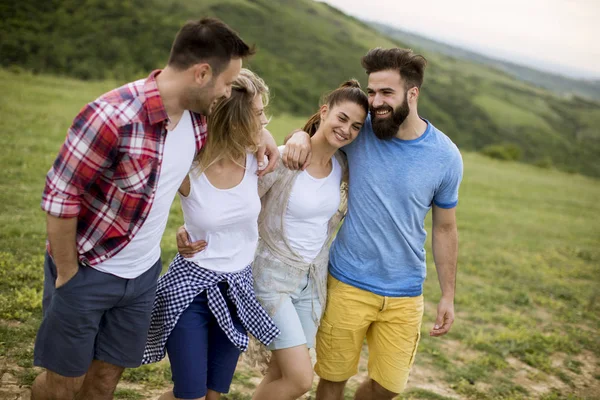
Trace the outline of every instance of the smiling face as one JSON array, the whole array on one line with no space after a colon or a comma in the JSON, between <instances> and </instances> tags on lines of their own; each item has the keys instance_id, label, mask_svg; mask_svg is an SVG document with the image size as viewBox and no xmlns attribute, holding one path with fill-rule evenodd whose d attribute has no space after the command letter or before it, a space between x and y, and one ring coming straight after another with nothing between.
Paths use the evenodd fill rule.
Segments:
<instances>
[{"instance_id":1,"label":"smiling face","mask_svg":"<svg viewBox=\"0 0 600 400\"><path fill-rule=\"evenodd\" d=\"M405 85L399 73L394 70L385 70L374 72L369 75L367 92L368 96L372 124L374 132L379 139L390 139L397 134L401 124L403 123L410 113L411 109L408 99L408 90L405 89ZM419 90L415 87L409 90Z\"/></svg>"},{"instance_id":2,"label":"smiling face","mask_svg":"<svg viewBox=\"0 0 600 400\"><path fill-rule=\"evenodd\" d=\"M349 101L345 101L330 107L324 104L321 108L321 116L322 120L320 127L326 139L330 145L336 148L340 148L352 142L357 136L366 118L366 113L364 108L355 102Z\"/></svg>"}]
</instances>

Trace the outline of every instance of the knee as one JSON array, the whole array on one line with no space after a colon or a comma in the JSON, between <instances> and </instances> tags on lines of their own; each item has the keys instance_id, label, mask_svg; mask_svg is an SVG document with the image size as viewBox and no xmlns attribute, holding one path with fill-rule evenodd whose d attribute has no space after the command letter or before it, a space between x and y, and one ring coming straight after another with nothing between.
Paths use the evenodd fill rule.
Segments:
<instances>
[{"instance_id":1,"label":"knee","mask_svg":"<svg viewBox=\"0 0 600 400\"><path fill-rule=\"evenodd\" d=\"M303 394L307 392L312 388L313 380L313 374L312 369L309 371L307 371L303 373L299 380L298 385L299 390L301 390Z\"/></svg>"},{"instance_id":2,"label":"knee","mask_svg":"<svg viewBox=\"0 0 600 400\"><path fill-rule=\"evenodd\" d=\"M111 399L113 394L120 379L123 369L124 368L113 366L108 364L95 361L95 363L88 373L89 383L89 387L94 394L101 395ZM86 385L88 385L88 381L86 379Z\"/></svg>"},{"instance_id":3,"label":"knee","mask_svg":"<svg viewBox=\"0 0 600 400\"><path fill-rule=\"evenodd\" d=\"M41 400L52 399L63 400L61 399L72 400L80 390L83 382L83 377L78 377L74 378L62 376L49 371L45 371L36 377L32 385L31 392L31 400Z\"/></svg>"},{"instance_id":4,"label":"knee","mask_svg":"<svg viewBox=\"0 0 600 400\"><path fill-rule=\"evenodd\" d=\"M300 371L293 375L290 380L292 384L295 397L299 397L306 393L312 388L313 379L313 375L312 368L308 370Z\"/></svg>"},{"instance_id":5,"label":"knee","mask_svg":"<svg viewBox=\"0 0 600 400\"><path fill-rule=\"evenodd\" d=\"M112 399L114 393L119 380L119 378L111 374L95 374L93 378L89 383L90 392L94 393L94 395L97 395Z\"/></svg>"}]
</instances>

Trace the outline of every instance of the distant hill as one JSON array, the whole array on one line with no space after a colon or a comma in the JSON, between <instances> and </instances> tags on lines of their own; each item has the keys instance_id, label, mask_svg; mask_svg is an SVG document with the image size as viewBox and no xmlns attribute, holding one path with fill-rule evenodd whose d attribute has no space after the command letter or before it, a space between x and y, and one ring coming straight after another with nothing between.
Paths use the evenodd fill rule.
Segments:
<instances>
[{"instance_id":1,"label":"distant hill","mask_svg":"<svg viewBox=\"0 0 600 400\"><path fill-rule=\"evenodd\" d=\"M372 47L408 46L408 42L384 35L372 27L326 4L305 0L198 0L22 0L0 3L0 65L13 70L25 69L33 71L89 79L112 79L122 82L146 76L153 69L165 65L174 35L184 21L205 16L219 17L241 33L243 39L258 45L258 54L247 64L264 78L273 92L271 112L307 116L316 109L321 95L353 76L366 85L366 76L360 65L360 58ZM480 150L490 145L508 143L518 146L522 152L522 161L555 166L560 169L600 177L600 104L596 102L576 97L562 97L515 79L507 73L476 63L453 58L437 52L426 52L429 63L418 112L451 137L461 149Z\"/></svg>"},{"instance_id":2,"label":"distant hill","mask_svg":"<svg viewBox=\"0 0 600 400\"><path fill-rule=\"evenodd\" d=\"M422 36L383 24L375 22L367 22L372 26L384 34L403 42L411 46L415 46L425 51L438 53L464 60L471 61L495 68L519 79L537 86L551 90L559 94L570 95L577 95L591 99L600 101L600 80L582 79L573 79L562 75L550 73L514 63L489 57L479 53L433 40Z\"/></svg>"}]
</instances>

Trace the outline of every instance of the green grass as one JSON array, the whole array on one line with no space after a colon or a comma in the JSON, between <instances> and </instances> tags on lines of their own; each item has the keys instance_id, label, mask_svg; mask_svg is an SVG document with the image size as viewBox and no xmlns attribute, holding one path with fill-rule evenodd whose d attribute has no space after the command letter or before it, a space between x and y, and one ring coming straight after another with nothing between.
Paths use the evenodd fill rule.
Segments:
<instances>
[{"instance_id":1,"label":"green grass","mask_svg":"<svg viewBox=\"0 0 600 400\"><path fill-rule=\"evenodd\" d=\"M116 399L131 400L139 400L144 399L144 396L137 391L132 389L117 389L114 394L114 398Z\"/></svg>"},{"instance_id":2,"label":"green grass","mask_svg":"<svg viewBox=\"0 0 600 400\"><path fill-rule=\"evenodd\" d=\"M498 125L509 123L512 126L524 126L541 127L542 129L551 130L546 121L539 115L533 112L487 94L483 94L476 96L474 100L475 104L483 108L492 118Z\"/></svg>"},{"instance_id":3,"label":"green grass","mask_svg":"<svg viewBox=\"0 0 600 400\"><path fill-rule=\"evenodd\" d=\"M429 338L428 334L435 317L435 306L440 295L429 243L428 278L425 284L426 310L416 367L435 372L435 385L457 396L476 399L569 399L586 398L585 387L598 388L600 309L597 286L600 281L600 181L591 178L509 162L494 161L475 153L464 153L465 171L457 214L460 234L459 270L456 300L457 319L451 333L442 339ZM84 104L117 84L109 81L89 83L66 79L0 71L0 147L3 151L0 173L0 358L22 368L17 375L23 384L30 384L36 372L32 367L32 344L40 320L45 222L39 203L45 177L73 117ZM123 379L146 387L161 388L170 386L170 372L167 361L126 372ZM163 241L163 261L166 267L175 253L175 230L182 222L181 211L175 201ZM269 127L280 140L293 129L302 125L306 118L275 115ZM245 390L226 396L231 399L245 399L252 385L249 373L242 370L237 373L235 383ZM405 399L442 399L448 396L417 386L403 394ZM539 397L531 388L541 382L549 387ZM136 393L121 388L119 398L136 398ZM523 368L529 368L526 381L517 381L516 377Z\"/></svg>"}]
</instances>

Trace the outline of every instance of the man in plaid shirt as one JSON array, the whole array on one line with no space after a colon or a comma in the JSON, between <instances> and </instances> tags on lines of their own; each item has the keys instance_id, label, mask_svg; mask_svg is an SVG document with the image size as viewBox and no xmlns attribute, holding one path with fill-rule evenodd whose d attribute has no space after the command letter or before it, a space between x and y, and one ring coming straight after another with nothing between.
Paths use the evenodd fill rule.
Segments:
<instances>
[{"instance_id":1,"label":"man in plaid shirt","mask_svg":"<svg viewBox=\"0 0 600 400\"><path fill-rule=\"evenodd\" d=\"M103 95L83 108L74 120L56 160L48 174L41 204L47 215L48 242L46 256L43 306L44 317L35 342L34 364L47 370L35 379L32 389L32 399L110 399L125 367L139 367L142 358L158 277L162 269L160 261L160 241L174 196L206 138L206 117L219 99L230 96L231 86L241 68L242 60L254 52L237 34L221 21L207 18L185 24L175 38L167 66L150 74L148 78L132 82ZM269 156L269 164L260 174L270 172L277 160L278 150L271 135L264 130L261 152Z\"/></svg>"}]
</instances>

